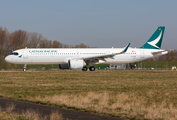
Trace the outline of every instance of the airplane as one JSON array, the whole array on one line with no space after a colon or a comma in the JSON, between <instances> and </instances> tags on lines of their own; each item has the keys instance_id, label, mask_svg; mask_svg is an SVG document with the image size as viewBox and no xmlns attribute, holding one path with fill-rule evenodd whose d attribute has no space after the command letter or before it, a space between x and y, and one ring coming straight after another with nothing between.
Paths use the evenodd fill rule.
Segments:
<instances>
[{"instance_id":1,"label":"airplane","mask_svg":"<svg viewBox=\"0 0 177 120\"><path fill-rule=\"evenodd\" d=\"M165 28L164 26L161 26L157 28L157 29L153 34L143 46L138 48L130 48L130 42L126 47L122 48L28 48L16 50L14 51L9 55L5 57L5 61L15 64L23 64L24 66L23 71L26 71L26 66L32 64L58 64L59 69L82 69L83 71L87 71L87 65L90 65L89 70L91 71L95 71L95 67L92 65L97 64L120 64L131 63L141 61L155 57L157 57L168 53L169 50L160 49L161 47L164 32Z\"/></svg>"}]
</instances>

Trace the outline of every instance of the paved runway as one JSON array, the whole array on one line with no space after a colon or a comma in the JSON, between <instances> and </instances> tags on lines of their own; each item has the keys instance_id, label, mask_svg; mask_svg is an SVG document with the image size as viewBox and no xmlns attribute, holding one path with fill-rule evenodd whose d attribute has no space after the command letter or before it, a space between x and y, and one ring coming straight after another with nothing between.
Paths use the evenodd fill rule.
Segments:
<instances>
[{"instance_id":1,"label":"paved runway","mask_svg":"<svg viewBox=\"0 0 177 120\"><path fill-rule=\"evenodd\" d=\"M26 110L31 108L33 110L37 110L43 115L41 116L50 115L51 113L51 111L56 110L54 111L59 111L60 114L61 112L63 116L66 120L68 118L70 120L123 120L123 119L108 117L98 115L94 114L93 114L82 112L77 111L73 110L66 109L54 107L44 105L40 105L26 102L18 101L9 99L1 98L0 96L0 105L2 109L6 109L7 105L8 104L9 104L13 103L15 106L14 112L19 112L19 114L22 110Z\"/></svg>"}]
</instances>

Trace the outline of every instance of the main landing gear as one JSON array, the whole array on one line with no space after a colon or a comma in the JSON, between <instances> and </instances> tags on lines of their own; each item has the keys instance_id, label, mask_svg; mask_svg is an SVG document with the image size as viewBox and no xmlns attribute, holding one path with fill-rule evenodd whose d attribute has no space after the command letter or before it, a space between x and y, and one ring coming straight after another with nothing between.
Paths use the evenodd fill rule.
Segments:
<instances>
[{"instance_id":1,"label":"main landing gear","mask_svg":"<svg viewBox=\"0 0 177 120\"><path fill-rule=\"evenodd\" d=\"M87 67L85 65L82 70L85 71L87 71Z\"/></svg>"},{"instance_id":2,"label":"main landing gear","mask_svg":"<svg viewBox=\"0 0 177 120\"><path fill-rule=\"evenodd\" d=\"M95 67L93 66L92 66L88 69L91 71L95 71Z\"/></svg>"},{"instance_id":3,"label":"main landing gear","mask_svg":"<svg viewBox=\"0 0 177 120\"><path fill-rule=\"evenodd\" d=\"M93 66L92 66L88 69L91 71L95 71L95 67ZM85 71L87 71L87 67L85 65L82 70Z\"/></svg>"}]
</instances>

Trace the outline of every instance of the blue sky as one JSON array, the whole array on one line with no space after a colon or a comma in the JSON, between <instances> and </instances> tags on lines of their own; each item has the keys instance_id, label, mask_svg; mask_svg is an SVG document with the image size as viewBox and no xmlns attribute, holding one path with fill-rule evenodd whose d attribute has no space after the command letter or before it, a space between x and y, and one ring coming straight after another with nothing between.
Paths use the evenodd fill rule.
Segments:
<instances>
[{"instance_id":1,"label":"blue sky","mask_svg":"<svg viewBox=\"0 0 177 120\"><path fill-rule=\"evenodd\" d=\"M0 0L0 26L5 27L12 32L21 29L30 32L34 32L41 33L45 37L50 40L57 40L65 44L76 44L83 43L92 47L104 47L108 48L113 46L116 47L122 47L126 46L131 41L131 47L141 47L149 38L157 28L159 26L166 26L162 46L163 49L177 49L177 38L176 36L177 32L176 27L177 29L177 6L177 0L121 0L49 0L6 0Z\"/></svg>"}]
</instances>

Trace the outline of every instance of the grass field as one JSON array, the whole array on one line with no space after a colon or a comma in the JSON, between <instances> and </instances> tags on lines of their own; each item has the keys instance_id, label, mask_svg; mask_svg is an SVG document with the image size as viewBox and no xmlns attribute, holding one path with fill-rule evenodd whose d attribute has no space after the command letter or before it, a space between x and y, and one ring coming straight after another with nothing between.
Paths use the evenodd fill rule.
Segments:
<instances>
[{"instance_id":1,"label":"grass field","mask_svg":"<svg viewBox=\"0 0 177 120\"><path fill-rule=\"evenodd\" d=\"M142 68L148 68L152 67L156 69L156 68L160 68L164 69L169 68L173 66L177 66L177 61L143 61L142 64Z\"/></svg>"},{"instance_id":2,"label":"grass field","mask_svg":"<svg viewBox=\"0 0 177 120\"><path fill-rule=\"evenodd\" d=\"M47 65L44 64L40 65L27 65L27 70L48 70L55 69L59 69L58 65L57 64L51 65ZM24 65L11 64L4 61L0 61L0 70L22 70L24 66ZM97 67L96 68L100 67L100 69L103 69L109 67L109 64L104 64L100 65L98 64L93 66ZM88 65L87 67L89 67Z\"/></svg>"},{"instance_id":3,"label":"grass field","mask_svg":"<svg viewBox=\"0 0 177 120\"><path fill-rule=\"evenodd\" d=\"M141 68L141 65L142 65L142 68L144 68L148 69L152 67L156 69L167 69L173 66L177 66L177 61L143 61L142 64L140 63L142 62L138 63L133 63L137 65L137 67ZM58 65L28 65L27 68L29 70L45 70L58 69ZM22 69L24 65L20 65L10 64L6 62L2 62L2 66L0 62L0 70L3 69L7 70L10 69L17 69L22 70ZM95 64L97 65L93 65L97 68L100 67L98 68L103 69L109 67L109 64Z\"/></svg>"},{"instance_id":4,"label":"grass field","mask_svg":"<svg viewBox=\"0 0 177 120\"><path fill-rule=\"evenodd\" d=\"M88 72L77 71L67 70L69 71L45 72L35 72L31 71L25 72L0 72L0 96L7 98L15 99L20 100L49 105L90 112L112 116L121 118L134 119L156 119L173 120L177 119L177 71L151 70L118 70L103 70L92 72L88 71Z\"/></svg>"}]
</instances>

